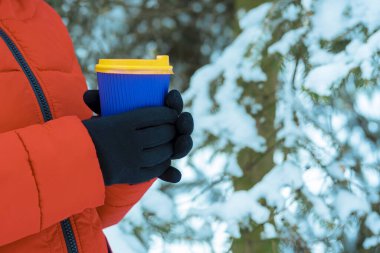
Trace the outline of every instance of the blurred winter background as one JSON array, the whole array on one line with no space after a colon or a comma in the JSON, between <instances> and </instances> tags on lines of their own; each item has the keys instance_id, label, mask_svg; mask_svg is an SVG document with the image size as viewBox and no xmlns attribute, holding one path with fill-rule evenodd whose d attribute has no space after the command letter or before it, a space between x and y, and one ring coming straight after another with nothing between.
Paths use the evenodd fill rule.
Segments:
<instances>
[{"instance_id":1,"label":"blurred winter background","mask_svg":"<svg viewBox=\"0 0 380 253\"><path fill-rule=\"evenodd\" d=\"M178 167L183 171L183 181L175 185L157 182L121 224L106 231L115 253L172 253L182 252L211 253L234 252L238 253L305 252L317 253L332 252L380 252L380 74L380 2L376 0L150 0L48 0L60 14L72 35L78 57L87 77L89 86L96 87L96 77L93 70L98 58L153 58L157 54L169 54L176 73L172 81L172 87L183 91L188 111L192 112L196 120L195 147L189 158L178 162Z\"/></svg>"}]
</instances>

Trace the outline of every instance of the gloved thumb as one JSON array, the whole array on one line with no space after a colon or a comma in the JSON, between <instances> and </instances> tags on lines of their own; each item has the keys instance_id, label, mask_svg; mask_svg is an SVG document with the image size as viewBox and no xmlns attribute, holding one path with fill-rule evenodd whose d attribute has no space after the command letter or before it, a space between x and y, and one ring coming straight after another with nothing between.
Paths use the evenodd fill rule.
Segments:
<instances>
[{"instance_id":1,"label":"gloved thumb","mask_svg":"<svg viewBox=\"0 0 380 253\"><path fill-rule=\"evenodd\" d=\"M87 106L94 112L99 115L101 114L101 109L100 102L99 91L97 90L88 90L84 93L83 98L83 99Z\"/></svg>"}]
</instances>

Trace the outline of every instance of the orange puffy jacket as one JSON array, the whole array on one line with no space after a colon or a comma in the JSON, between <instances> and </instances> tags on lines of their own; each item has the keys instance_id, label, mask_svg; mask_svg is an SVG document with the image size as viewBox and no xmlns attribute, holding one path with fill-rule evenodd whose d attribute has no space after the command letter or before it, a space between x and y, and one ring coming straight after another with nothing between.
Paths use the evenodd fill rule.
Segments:
<instances>
[{"instance_id":1,"label":"orange puffy jacket","mask_svg":"<svg viewBox=\"0 0 380 253\"><path fill-rule=\"evenodd\" d=\"M73 46L68 33L60 18L53 9L41 0L0 0L0 202L0 253L98 253L108 252L106 240L102 229L118 222L142 196L155 180L135 185L116 185L105 188L93 143L81 120L92 117L92 113L83 102L82 96L86 89L85 79L75 56Z\"/></svg>"}]
</instances>

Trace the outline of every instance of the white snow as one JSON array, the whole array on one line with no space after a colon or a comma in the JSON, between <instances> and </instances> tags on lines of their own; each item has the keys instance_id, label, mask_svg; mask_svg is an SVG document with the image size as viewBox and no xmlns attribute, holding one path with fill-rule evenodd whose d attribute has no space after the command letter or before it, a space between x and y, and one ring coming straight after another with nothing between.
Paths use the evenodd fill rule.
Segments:
<instances>
[{"instance_id":1,"label":"white snow","mask_svg":"<svg viewBox=\"0 0 380 253\"><path fill-rule=\"evenodd\" d=\"M369 94L364 92L359 92L357 93L356 106L359 112L363 115L370 118L375 119L380 119L380 91L375 91Z\"/></svg>"},{"instance_id":2,"label":"white snow","mask_svg":"<svg viewBox=\"0 0 380 253\"><path fill-rule=\"evenodd\" d=\"M364 240L363 245L364 249L369 249L376 246L380 244L380 236L372 236L370 237L369 237Z\"/></svg>"},{"instance_id":3,"label":"white snow","mask_svg":"<svg viewBox=\"0 0 380 253\"><path fill-rule=\"evenodd\" d=\"M312 7L313 1L314 0L301 0L302 7L307 11L310 11Z\"/></svg>"},{"instance_id":4,"label":"white snow","mask_svg":"<svg viewBox=\"0 0 380 253\"><path fill-rule=\"evenodd\" d=\"M344 176L345 169L343 165L335 164L331 165L333 166L328 166L327 169L328 173L334 178L338 180L344 180L345 178L345 174Z\"/></svg>"},{"instance_id":5,"label":"white snow","mask_svg":"<svg viewBox=\"0 0 380 253\"><path fill-rule=\"evenodd\" d=\"M249 190L229 193L225 200L216 201L207 206L197 208L194 212L203 217L216 217L227 224L227 232L233 237L240 237L239 227L248 225L247 217L259 224L264 224L263 237L281 236L281 228L287 224L298 229L299 235L307 242L320 238L326 239L328 232L334 231L331 235L332 240L339 238L342 225L346 223L351 215L362 217L371 212L370 201L375 204L379 199L375 186L377 181L373 180L367 185L362 181L370 177L370 173L357 174L351 169L354 165L353 155L358 156L364 163L375 163L377 157L360 129L351 128L350 115L341 109L340 104L334 107L314 102L304 88L321 96L331 96L352 69L360 68L364 79L371 80L378 67L373 57L379 52L380 41L379 36L380 19L374 13L380 8L371 1L344 0L330 1L326 0L312 1L302 0L302 9L290 4L273 23L283 19L294 21L299 15L303 15L303 26L288 30L282 37L268 48L268 53L273 54L277 53L284 58L283 67L279 73L278 102L276 106L276 125L280 128L275 138L282 142L274 157L276 166L258 183ZM265 143L254 129L255 123L241 107L249 105L253 114L257 113L256 109L265 110L265 106L256 105L254 100L242 96L242 85L239 80L256 83L265 82L268 78L260 67L263 47L271 40L271 28L266 19L277 6L267 4L250 11L241 20L242 33L214 62L198 71L193 77L190 90L186 94L186 100L192 102L193 113L199 120L199 136L211 134L220 138L212 146L216 155L220 149L229 143L234 144L232 150L228 155L236 164L236 154L239 149L246 146L261 152L265 151ZM380 97L376 88L370 91L357 92L355 106L359 113L368 118L379 120ZM293 57L290 53L292 46L301 44L301 39L307 48L309 67L301 62L296 65ZM321 43L322 39L328 44L337 37L351 40L340 52L333 52ZM355 148L355 154L349 153L339 158L340 147L336 143L344 143ZM356 31L348 30L361 24L369 28L370 34L366 37ZM328 246L322 243L310 243L310 247L320 252L337 246ZM298 199L298 194L302 194L313 208L302 214L304 203ZM269 221L270 213L268 206L275 209L275 222ZM376 224L374 216L369 215L366 223ZM352 183L349 191L346 187L338 188L343 183ZM280 150L284 147L297 150L286 153ZM327 222L335 228L327 229L323 222ZM243 176L240 169L239 173L228 172L228 174ZM352 83L346 82L343 87L348 89ZM376 124L372 123L371 129L376 132ZM210 95L211 86L215 92L214 96ZM227 158L220 165L229 164ZM260 200L264 200L266 206L262 206ZM208 164L216 164L211 159ZM364 243L370 245L371 240ZM366 185L369 189L363 190Z\"/></svg>"},{"instance_id":6,"label":"white snow","mask_svg":"<svg viewBox=\"0 0 380 253\"><path fill-rule=\"evenodd\" d=\"M364 1L360 0L350 0L351 6L350 11L352 12L351 21L351 25L354 25L360 22L361 22L368 28L370 33L371 33L379 27L380 21L379 13L380 11L380 6L378 0L368 0Z\"/></svg>"},{"instance_id":7,"label":"white snow","mask_svg":"<svg viewBox=\"0 0 380 253\"><path fill-rule=\"evenodd\" d=\"M378 0L320 0L316 1L302 0L300 7L290 3L279 16L267 18L282 5L267 3L247 12L240 22L242 32L220 55L215 53L212 63L201 68L192 77L190 88L183 96L197 122L194 136L195 150L191 157L176 163L184 172L184 183L209 183L223 177L228 178L212 189L221 195L212 196L206 195L192 202L195 189L176 193L176 200L187 203L179 205L168 194L160 192L158 188L153 189L132 211L127 219L131 225L145 225L143 210L153 213L163 224L178 221L178 212L185 217L198 217L200 226L191 221L191 226L201 229L205 221L212 220L223 225L226 240L240 237L240 228L248 225L251 221L264 226L263 238L289 238L288 229L293 230L314 252L336 252L340 245L338 240L346 232L343 228L358 232L358 224L351 224L351 216L365 218L365 225L375 236L365 238L363 247L368 249L380 243L380 215L371 208L371 204L377 204L380 200L378 191L380 175L371 165L378 164L380 154L377 147L368 141L362 129L355 124L355 116L348 105L341 105L342 97L337 97L335 105L324 104L323 100L316 102L304 88L321 96L331 96L351 70L362 70L361 77L370 81L377 78L380 43L380 5ZM243 92L246 84L263 86L268 77L262 69L262 53L267 47L271 43L267 53L279 55L283 61L279 76L276 110L276 125L279 129L275 137L278 144L275 148L275 167L265 175L261 181L246 191L235 191L229 176L241 177L245 175L237 163L237 154L243 148L247 147L264 154L267 148L265 141L256 128L256 120L248 113L257 114L267 109ZM370 121L368 129L376 134L380 117L380 94L378 86L355 88L354 82L344 82L341 88L353 93L352 98L355 111ZM302 15L302 26L290 29L277 41L271 42L274 27L282 21L290 22L296 20ZM306 45L308 65L301 61L296 65L294 57L290 52L293 47L302 43ZM163 247L150 252L184 252L178 244L166 246L163 238L154 241ZM337 37L351 41L339 52L333 52L323 44L331 44ZM198 239L210 236L214 230L209 227L193 237ZM368 29L368 36L360 32L359 23ZM365 165L355 168L357 159ZM355 239L355 235L350 235L351 244ZM205 143L210 136L213 142ZM170 20L162 21L170 26ZM204 48L205 53L211 48Z\"/></svg>"},{"instance_id":8,"label":"white snow","mask_svg":"<svg viewBox=\"0 0 380 253\"><path fill-rule=\"evenodd\" d=\"M241 65L241 69L240 69L242 76L243 80L246 82L263 82L267 80L267 76L266 75L260 67L254 66L253 66L251 62L247 61L243 61Z\"/></svg>"},{"instance_id":9,"label":"white snow","mask_svg":"<svg viewBox=\"0 0 380 253\"><path fill-rule=\"evenodd\" d=\"M318 195L324 192L328 186L327 182L328 182L326 175L326 173L322 170L318 168L310 168L304 172L303 175L303 179L308 190L315 195Z\"/></svg>"},{"instance_id":10,"label":"white snow","mask_svg":"<svg viewBox=\"0 0 380 253\"><path fill-rule=\"evenodd\" d=\"M221 174L224 170L225 168L228 169L228 156L222 153L214 154L213 150L210 148L205 148L195 154L192 160L192 161L197 168L202 168L203 173L209 178L214 178ZM230 171L232 175L236 175L237 176L242 174L240 167L236 168L236 164Z\"/></svg>"},{"instance_id":11,"label":"white snow","mask_svg":"<svg viewBox=\"0 0 380 253\"><path fill-rule=\"evenodd\" d=\"M369 213L365 221L365 223L366 227L370 229L370 230L373 234L378 235L380 234L380 216L379 214L375 212L370 212L372 213Z\"/></svg>"},{"instance_id":12,"label":"white snow","mask_svg":"<svg viewBox=\"0 0 380 253\"><path fill-rule=\"evenodd\" d=\"M337 195L335 201L335 208L339 217L342 222L345 222L351 214L356 213L360 216L364 215L369 212L370 208L369 203L364 199L346 190L340 190Z\"/></svg>"},{"instance_id":13,"label":"white snow","mask_svg":"<svg viewBox=\"0 0 380 253\"><path fill-rule=\"evenodd\" d=\"M284 207L285 201L284 197L281 194L281 189L287 186L294 190L300 188L303 184L302 176L302 172L298 166L289 161L285 161L284 163L275 167L258 183L250 190L253 197L257 200L261 198L265 199L268 205L279 208L280 209Z\"/></svg>"},{"instance_id":14,"label":"white snow","mask_svg":"<svg viewBox=\"0 0 380 253\"><path fill-rule=\"evenodd\" d=\"M300 12L300 8L297 6L293 4L290 4L284 11L282 14L283 18L286 20L293 21L297 20L298 16Z\"/></svg>"},{"instance_id":15,"label":"white snow","mask_svg":"<svg viewBox=\"0 0 380 253\"><path fill-rule=\"evenodd\" d=\"M245 15L239 22L241 28L243 29L247 29L251 26L256 26L261 25L262 22L268 13L268 12L272 6L272 4L270 3L264 3L258 7L251 10L247 13Z\"/></svg>"},{"instance_id":16,"label":"white snow","mask_svg":"<svg viewBox=\"0 0 380 253\"><path fill-rule=\"evenodd\" d=\"M306 41L311 50L311 54L310 59L316 66L308 75L305 81L305 87L320 95L330 95L334 84L338 82L347 75L348 71L356 67L362 68L364 78L369 79L373 70L371 58L379 49L380 41L380 30L372 34L367 41L362 41L358 38L352 40L343 52L333 55L317 47L319 39L332 39L343 33L347 28L362 22L371 24L371 28L375 24L372 18L366 19L365 15L379 9L379 4L375 7L372 1L359 2L355 0L340 0L334 1L322 0L316 3L318 12L313 18L313 29L308 34ZM358 19L352 18L348 19L344 13L348 10L355 11ZM358 7L362 16L356 13L356 7ZM377 23L378 28L380 23Z\"/></svg>"},{"instance_id":17,"label":"white snow","mask_svg":"<svg viewBox=\"0 0 380 253\"><path fill-rule=\"evenodd\" d=\"M240 25L244 30L213 64L207 65L196 72L193 76L191 82L191 87L184 96L186 102L192 100L192 112L197 121L197 130L200 135L205 132L219 137L219 143L224 144L228 141L234 143L236 149L245 147L249 147L258 152L263 152L266 150L265 139L260 136L255 127L256 123L255 119L246 114L244 108L240 106L239 100L242 89L235 84L241 76L244 80L255 81L265 81L266 77L262 70L246 57L252 37L258 40L268 36L258 27L269 11L271 4L264 4L250 12L241 21ZM218 88L212 98L210 96L211 85L214 85ZM218 107L214 109L213 99ZM253 66L254 68L249 71L247 70ZM246 62L241 60L246 58ZM215 126L210 129L210 125ZM256 52L249 52L253 54Z\"/></svg>"},{"instance_id":18,"label":"white snow","mask_svg":"<svg viewBox=\"0 0 380 253\"><path fill-rule=\"evenodd\" d=\"M155 190L151 190L141 201L141 205L147 210L154 214L154 216L161 220L165 222L170 222L173 218L174 203L173 202L167 195L160 191Z\"/></svg>"},{"instance_id":19,"label":"white snow","mask_svg":"<svg viewBox=\"0 0 380 253\"><path fill-rule=\"evenodd\" d=\"M270 46L268 50L269 53L272 54L277 52L283 55L287 54L291 48L293 46L297 43L302 35L304 35L307 30L303 27L290 31L283 35L281 39L277 42Z\"/></svg>"},{"instance_id":20,"label":"white snow","mask_svg":"<svg viewBox=\"0 0 380 253\"><path fill-rule=\"evenodd\" d=\"M316 37L328 40L333 39L342 33L347 26L347 22L344 15L344 10L345 12L347 6L346 4L350 1L342 0L336 0L332 1L328 0L321 0L315 2L316 7L315 14L312 19L313 21L313 32Z\"/></svg>"},{"instance_id":21,"label":"white snow","mask_svg":"<svg viewBox=\"0 0 380 253\"><path fill-rule=\"evenodd\" d=\"M112 226L104 230L104 232L111 247L114 253L141 253L146 252L146 250L137 239L134 235L130 234L127 234L120 230L121 229L117 226Z\"/></svg>"},{"instance_id":22,"label":"white snow","mask_svg":"<svg viewBox=\"0 0 380 253\"><path fill-rule=\"evenodd\" d=\"M271 239L276 238L277 234L275 230L275 227L270 223L265 223L264 226L264 230L261 235L262 239Z\"/></svg>"},{"instance_id":23,"label":"white snow","mask_svg":"<svg viewBox=\"0 0 380 253\"><path fill-rule=\"evenodd\" d=\"M317 67L312 70L307 77L305 81L305 87L318 94L326 96L331 94L331 88L333 84L338 82L344 77L345 77L350 69L350 66L340 62L335 62L337 63L332 63Z\"/></svg>"}]
</instances>

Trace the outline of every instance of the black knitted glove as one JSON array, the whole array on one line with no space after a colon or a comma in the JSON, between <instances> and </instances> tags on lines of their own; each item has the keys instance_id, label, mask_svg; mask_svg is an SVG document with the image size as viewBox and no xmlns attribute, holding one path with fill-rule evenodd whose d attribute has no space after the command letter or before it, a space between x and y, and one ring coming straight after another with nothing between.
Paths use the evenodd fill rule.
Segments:
<instances>
[{"instance_id":1,"label":"black knitted glove","mask_svg":"<svg viewBox=\"0 0 380 253\"><path fill-rule=\"evenodd\" d=\"M134 184L147 181L153 178L158 177L165 181L175 183L180 181L181 177L180 171L170 165L172 159L178 159L187 155L190 151L192 147L192 140L190 135L194 127L192 115L186 112L182 114L183 104L182 97L178 91L174 90L169 92L165 100L165 106L144 108L139 109L117 115L102 117L94 117L83 122L88 131L95 145L104 180L106 185L119 184L125 183ZM84 95L84 101L96 114L101 114L100 110L99 95L98 91L87 91Z\"/></svg>"}]
</instances>

